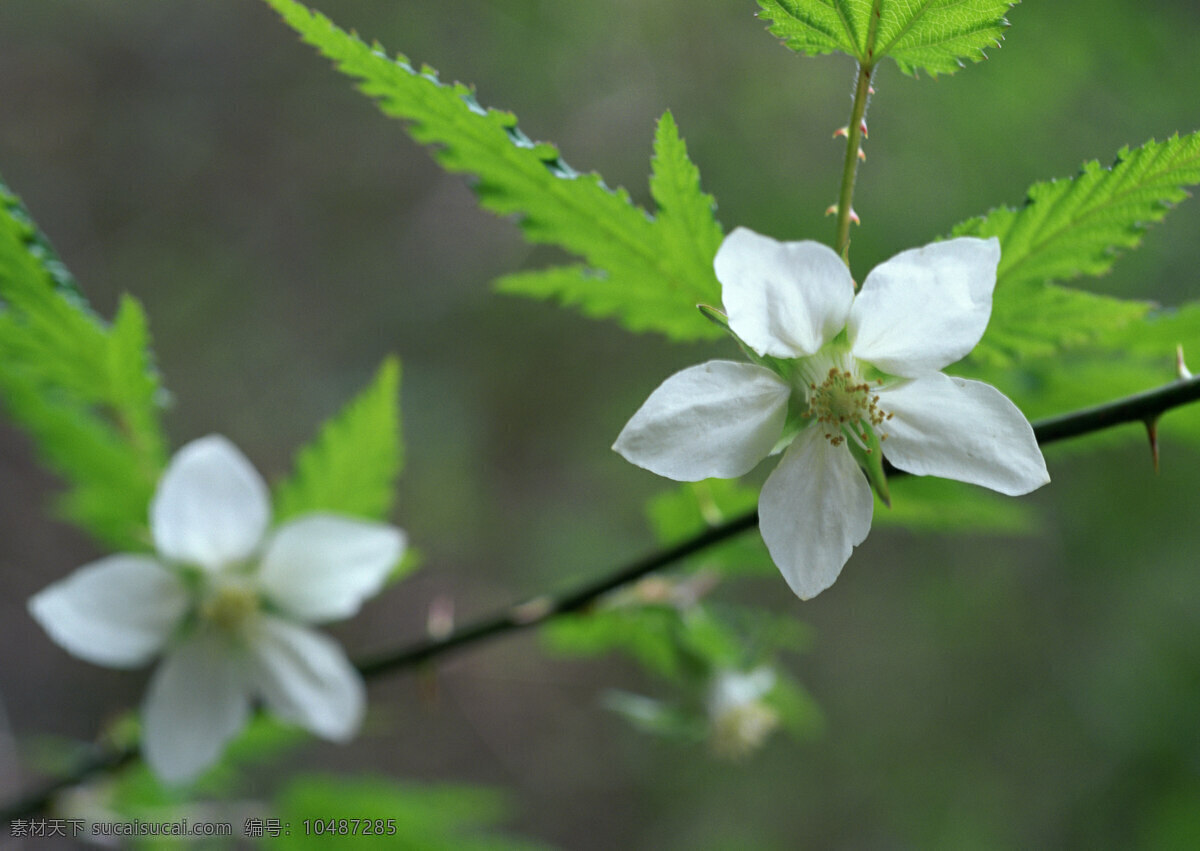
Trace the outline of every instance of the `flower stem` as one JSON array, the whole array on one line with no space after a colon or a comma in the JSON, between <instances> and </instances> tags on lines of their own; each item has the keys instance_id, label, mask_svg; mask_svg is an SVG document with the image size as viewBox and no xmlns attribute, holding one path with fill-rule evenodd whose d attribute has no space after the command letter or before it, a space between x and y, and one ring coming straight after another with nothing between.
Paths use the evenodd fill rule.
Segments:
<instances>
[{"instance_id":1,"label":"flower stem","mask_svg":"<svg viewBox=\"0 0 1200 851\"><path fill-rule=\"evenodd\" d=\"M835 250L849 266L848 252L850 239L850 228L853 211L852 207L859 156L863 136L863 124L871 91L871 77L874 66L864 63L859 63L858 73L850 121L846 129L847 144L837 209L837 224Z\"/></svg>"},{"instance_id":2,"label":"flower stem","mask_svg":"<svg viewBox=\"0 0 1200 851\"><path fill-rule=\"evenodd\" d=\"M758 522L757 512L751 511L709 528L678 544L650 554L558 596L544 595L468 624L440 638L431 638L357 662L356 666L366 679L407 668L490 638L538 625L563 614L587 609L604 594L753 528ZM1068 414L1039 421L1032 426L1039 445L1071 439L1122 424L1154 422L1166 411L1200 400L1200 376L1181 379L1155 389ZM133 747L99 750L80 763L73 772L48 781L36 789L0 807L0 824L46 811L57 793L96 775L115 771L131 762L136 755ZM892 471L891 477L903 475L903 471Z\"/></svg>"}]
</instances>

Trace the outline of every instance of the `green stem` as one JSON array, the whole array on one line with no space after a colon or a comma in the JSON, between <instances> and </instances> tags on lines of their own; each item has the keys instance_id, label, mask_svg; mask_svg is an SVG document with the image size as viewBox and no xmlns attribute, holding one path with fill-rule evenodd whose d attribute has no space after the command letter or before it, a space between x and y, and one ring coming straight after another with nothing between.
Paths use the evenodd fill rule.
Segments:
<instances>
[{"instance_id":1,"label":"green stem","mask_svg":"<svg viewBox=\"0 0 1200 851\"><path fill-rule=\"evenodd\" d=\"M849 266L848 255L852 207L859 156L863 136L862 129L871 90L871 77L873 66L860 63L851 116L846 132L847 140L840 191L837 208L837 224L835 250Z\"/></svg>"},{"instance_id":2,"label":"green stem","mask_svg":"<svg viewBox=\"0 0 1200 851\"><path fill-rule=\"evenodd\" d=\"M859 59L858 73L850 122L846 129L847 143L837 210L837 227L835 249L849 267L850 228L853 212L853 198L862 140L864 136L863 127L868 103L872 92L871 79L876 62L875 47L881 14L882 0L874 0L869 25L864 53Z\"/></svg>"},{"instance_id":3,"label":"green stem","mask_svg":"<svg viewBox=\"0 0 1200 851\"><path fill-rule=\"evenodd\" d=\"M508 608L437 638L431 638L355 663L366 679L422 663L484 640L538 625L563 614L587 609L602 595L757 526L758 512L751 511L702 532L671 547L652 553L558 596L546 595ZM1139 423L1149 427L1166 411L1200 400L1200 375L1111 402L1032 424L1039 445L1070 439L1126 423ZM137 755L133 748L98 750L67 774L54 779L0 808L0 825L45 811L57 793L98 774L112 772L128 764ZM896 469L888 474L894 477L905 475Z\"/></svg>"}]
</instances>

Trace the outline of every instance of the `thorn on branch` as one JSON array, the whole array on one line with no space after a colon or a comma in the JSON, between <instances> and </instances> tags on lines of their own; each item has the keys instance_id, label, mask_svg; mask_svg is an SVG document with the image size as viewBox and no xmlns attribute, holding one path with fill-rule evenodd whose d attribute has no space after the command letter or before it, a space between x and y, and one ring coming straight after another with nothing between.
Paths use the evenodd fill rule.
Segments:
<instances>
[{"instance_id":1,"label":"thorn on branch","mask_svg":"<svg viewBox=\"0 0 1200 851\"><path fill-rule=\"evenodd\" d=\"M1184 360L1183 345L1179 344L1176 349L1176 367L1177 375L1180 380L1186 380L1193 377Z\"/></svg>"},{"instance_id":2,"label":"thorn on branch","mask_svg":"<svg viewBox=\"0 0 1200 851\"><path fill-rule=\"evenodd\" d=\"M1159 415L1155 415L1144 420L1144 424L1147 431L1152 455L1154 470L1157 475L1159 473L1160 463L1158 433L1158 427Z\"/></svg>"},{"instance_id":3,"label":"thorn on branch","mask_svg":"<svg viewBox=\"0 0 1200 851\"><path fill-rule=\"evenodd\" d=\"M554 601L550 597L543 595L513 606L510 611L512 622L519 625L526 625L539 622L551 614L555 609Z\"/></svg>"},{"instance_id":4,"label":"thorn on branch","mask_svg":"<svg viewBox=\"0 0 1200 851\"><path fill-rule=\"evenodd\" d=\"M455 624L454 609L454 600L446 595L441 595L434 598L429 605L426 621L426 632L431 639L442 640L453 632Z\"/></svg>"}]
</instances>

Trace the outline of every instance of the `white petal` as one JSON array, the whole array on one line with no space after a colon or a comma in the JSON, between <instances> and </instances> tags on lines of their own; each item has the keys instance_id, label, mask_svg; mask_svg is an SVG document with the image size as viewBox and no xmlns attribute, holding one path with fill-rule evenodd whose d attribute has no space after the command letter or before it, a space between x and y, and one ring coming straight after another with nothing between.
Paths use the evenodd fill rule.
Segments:
<instances>
[{"instance_id":1,"label":"white petal","mask_svg":"<svg viewBox=\"0 0 1200 851\"><path fill-rule=\"evenodd\" d=\"M262 479L242 453L224 437L213 435L188 443L175 454L162 477L151 505L150 524L158 552L167 558L213 570L248 558L258 545L269 521L270 506L266 487Z\"/></svg>"},{"instance_id":2,"label":"white petal","mask_svg":"<svg viewBox=\"0 0 1200 851\"><path fill-rule=\"evenodd\" d=\"M143 709L143 755L154 773L168 782L182 782L195 777L218 760L225 746L243 728L249 713L249 690L246 672L240 659L221 635L200 632L169 653L151 681Z\"/></svg>"},{"instance_id":3,"label":"white petal","mask_svg":"<svg viewBox=\"0 0 1200 851\"><path fill-rule=\"evenodd\" d=\"M854 548L864 540L869 530L873 512L873 499L868 481L845 446L833 447L815 426L801 431L763 487L759 501L760 531L772 557L792 589L802 599L809 599L833 584Z\"/></svg>"},{"instance_id":4,"label":"white petal","mask_svg":"<svg viewBox=\"0 0 1200 851\"><path fill-rule=\"evenodd\" d=\"M271 600L295 618L310 623L342 619L354 615L364 601L378 592L403 553L405 541L402 531L387 525L325 514L311 514L286 523L273 533L266 547L258 577L259 586Z\"/></svg>"},{"instance_id":5,"label":"white petal","mask_svg":"<svg viewBox=\"0 0 1200 851\"><path fill-rule=\"evenodd\" d=\"M661 384L625 426L612 448L632 463L675 481L697 481L707 478L734 478L747 472L770 453L783 430L791 388L770 370L753 364L724 361L712 361L677 372Z\"/></svg>"},{"instance_id":6,"label":"white petal","mask_svg":"<svg viewBox=\"0 0 1200 851\"><path fill-rule=\"evenodd\" d=\"M714 269L723 289L723 301L732 331L758 353L790 358L812 354L839 333L844 326L854 295L853 281L845 264L832 249L820 243L808 241L782 243L744 228L737 228L725 238L714 260Z\"/></svg>"},{"instance_id":7,"label":"white petal","mask_svg":"<svg viewBox=\"0 0 1200 851\"><path fill-rule=\"evenodd\" d=\"M307 628L268 616L260 619L252 639L252 652L255 658L256 686L271 710L284 719L298 724L319 736L336 741L345 741L353 736L361 723L365 705L365 688L360 675L350 664L338 644L328 637Z\"/></svg>"},{"instance_id":8,"label":"white petal","mask_svg":"<svg viewBox=\"0 0 1200 851\"><path fill-rule=\"evenodd\" d=\"M91 663L118 668L135 667L145 664L160 652L187 609L188 595L181 581L151 557L121 554L108 557L84 566L29 599L29 612L54 641L74 655Z\"/></svg>"},{"instance_id":9,"label":"white petal","mask_svg":"<svg viewBox=\"0 0 1200 851\"><path fill-rule=\"evenodd\" d=\"M937 370L966 356L981 339L990 317L1000 251L998 240L962 237L903 252L870 271L850 311L848 330L853 355L891 374L911 377Z\"/></svg>"},{"instance_id":10,"label":"white petal","mask_svg":"<svg viewBox=\"0 0 1200 851\"><path fill-rule=\"evenodd\" d=\"M895 415L881 427L889 435L882 445L885 457L896 467L918 475L934 475L984 486L1008 495L1024 494L1049 482L1048 471L1029 422L1010 400L989 384L936 373L878 390L880 408Z\"/></svg>"}]
</instances>

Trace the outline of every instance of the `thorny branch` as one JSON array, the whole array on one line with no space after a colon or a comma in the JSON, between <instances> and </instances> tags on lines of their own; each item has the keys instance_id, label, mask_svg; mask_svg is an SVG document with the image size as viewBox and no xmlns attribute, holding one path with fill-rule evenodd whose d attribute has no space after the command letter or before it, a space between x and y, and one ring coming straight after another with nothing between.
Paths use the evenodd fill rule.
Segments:
<instances>
[{"instance_id":1,"label":"thorny branch","mask_svg":"<svg viewBox=\"0 0 1200 851\"><path fill-rule=\"evenodd\" d=\"M585 609L607 593L757 526L757 511L750 511L706 530L682 542L643 557L560 595L543 595L518 604L437 637L430 637L399 649L359 660L356 665L365 678L372 678L430 661L436 657L498 636L535 626L561 615ZM1036 422L1032 427L1040 446L1087 435L1125 423L1143 423L1155 443L1157 421L1165 412L1200 400L1200 376L1188 376L1161 387L1093 407ZM132 762L137 753L135 748L116 749L99 746L71 772L47 782L0 808L0 823L46 811L55 795L96 775L114 771ZM899 470L890 472L891 476L904 475Z\"/></svg>"}]
</instances>

